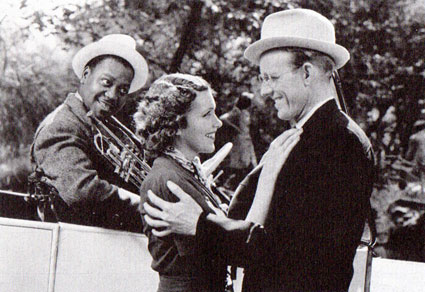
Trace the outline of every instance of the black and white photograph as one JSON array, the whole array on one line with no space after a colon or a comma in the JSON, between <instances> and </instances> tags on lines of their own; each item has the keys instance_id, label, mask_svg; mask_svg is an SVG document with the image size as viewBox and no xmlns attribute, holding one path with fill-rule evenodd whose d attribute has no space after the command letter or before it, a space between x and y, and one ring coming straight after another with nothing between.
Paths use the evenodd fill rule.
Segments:
<instances>
[{"instance_id":1,"label":"black and white photograph","mask_svg":"<svg viewBox=\"0 0 425 292\"><path fill-rule=\"evenodd\" d=\"M3 0L0 4L0 292L425 292L425 0Z\"/></svg>"}]
</instances>

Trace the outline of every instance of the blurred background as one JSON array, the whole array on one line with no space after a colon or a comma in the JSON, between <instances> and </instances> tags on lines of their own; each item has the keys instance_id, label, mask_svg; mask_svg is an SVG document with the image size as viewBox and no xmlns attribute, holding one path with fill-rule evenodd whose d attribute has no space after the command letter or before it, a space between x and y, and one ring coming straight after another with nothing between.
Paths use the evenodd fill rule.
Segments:
<instances>
[{"instance_id":1,"label":"blurred background","mask_svg":"<svg viewBox=\"0 0 425 292\"><path fill-rule=\"evenodd\" d=\"M258 69L242 57L244 49L260 37L261 23L266 15L284 9L300 7L313 9L328 17L335 24L338 43L350 50L351 60L340 71L348 112L360 125L372 141L380 172L372 199L373 207L376 212L379 236L377 252L384 257L425 262L425 174L425 0L244 0L151 0L2 0L0 6L0 190L27 193L27 176L30 172L29 149L35 130L43 118L64 100L68 92L75 91L78 81L71 68L71 58L80 47L110 33L128 33L137 40L139 50L148 61L150 70L150 80L144 89L136 93L118 117L131 128L131 116L136 104L152 81L165 73L180 72L200 75L210 82L217 93L217 111L225 122L217 143L218 147L231 140L235 145L230 156L222 166L224 173L218 181L223 186L232 190L241 176L255 164L274 137L288 126L278 120L270 101L261 99L257 79ZM0 216L30 219L33 210L0 194Z\"/></svg>"}]
</instances>

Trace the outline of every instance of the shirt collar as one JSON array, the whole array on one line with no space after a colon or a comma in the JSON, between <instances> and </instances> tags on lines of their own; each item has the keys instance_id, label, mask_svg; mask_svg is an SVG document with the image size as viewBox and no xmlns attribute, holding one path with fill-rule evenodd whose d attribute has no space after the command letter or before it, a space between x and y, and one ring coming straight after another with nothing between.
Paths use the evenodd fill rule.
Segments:
<instances>
[{"instance_id":1,"label":"shirt collar","mask_svg":"<svg viewBox=\"0 0 425 292\"><path fill-rule=\"evenodd\" d=\"M179 150L173 147L168 147L163 153L167 155L176 161L184 168L188 170L202 183L206 186L208 186L208 181L206 176L202 168L202 166L200 160L198 156L195 156L193 160L191 161L185 157L185 155Z\"/></svg>"},{"instance_id":2,"label":"shirt collar","mask_svg":"<svg viewBox=\"0 0 425 292\"><path fill-rule=\"evenodd\" d=\"M294 128L301 129L304 125L319 108L329 101L333 99L334 99L334 97L330 97L318 103L301 119L296 123L291 123L291 126Z\"/></svg>"},{"instance_id":3,"label":"shirt collar","mask_svg":"<svg viewBox=\"0 0 425 292\"><path fill-rule=\"evenodd\" d=\"M192 172L195 172L194 166L192 162L193 161L188 160L182 152L177 149L173 147L169 147L163 152L178 162L185 168Z\"/></svg>"}]
</instances>

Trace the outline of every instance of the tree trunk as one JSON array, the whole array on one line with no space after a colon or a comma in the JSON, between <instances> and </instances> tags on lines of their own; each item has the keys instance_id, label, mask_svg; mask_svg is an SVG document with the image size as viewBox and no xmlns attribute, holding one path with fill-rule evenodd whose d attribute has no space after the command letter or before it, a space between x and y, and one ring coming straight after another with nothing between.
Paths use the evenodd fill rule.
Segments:
<instances>
[{"instance_id":1,"label":"tree trunk","mask_svg":"<svg viewBox=\"0 0 425 292\"><path fill-rule=\"evenodd\" d=\"M125 8L129 10L142 10L144 5L145 0L125 0L124 5Z\"/></svg>"},{"instance_id":2,"label":"tree trunk","mask_svg":"<svg viewBox=\"0 0 425 292\"><path fill-rule=\"evenodd\" d=\"M171 73L177 72L181 65L183 58L190 46L192 42L193 36L196 30L195 29L199 22L202 10L203 2L199 0L193 0L190 4L191 9L189 17L187 22L185 26L184 25L184 30L181 36L180 45L175 53L170 66L169 71Z\"/></svg>"}]
</instances>

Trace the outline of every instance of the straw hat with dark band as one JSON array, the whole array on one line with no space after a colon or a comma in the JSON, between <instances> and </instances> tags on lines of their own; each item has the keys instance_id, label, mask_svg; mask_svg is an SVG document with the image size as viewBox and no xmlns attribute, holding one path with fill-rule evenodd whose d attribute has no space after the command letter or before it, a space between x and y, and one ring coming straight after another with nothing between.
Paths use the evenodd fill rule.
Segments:
<instances>
[{"instance_id":1,"label":"straw hat with dark band","mask_svg":"<svg viewBox=\"0 0 425 292\"><path fill-rule=\"evenodd\" d=\"M345 65L350 58L349 52L343 47L337 44L335 40L335 32L333 24L326 18L317 12L307 9L292 9L271 14L265 18L261 32L261 39L250 45L245 51L244 56L253 63L258 65L260 57L263 53L271 49L283 47L297 47L315 50L326 54L333 58L338 69Z\"/></svg>"},{"instance_id":2,"label":"straw hat with dark band","mask_svg":"<svg viewBox=\"0 0 425 292\"><path fill-rule=\"evenodd\" d=\"M92 59L102 55L114 55L122 58L128 62L132 67L134 71L134 76L130 86L129 93L136 91L142 87L145 84L148 77L148 67L146 62L142 55L136 50L136 42L132 37L122 34L112 34L103 37L98 41L92 43L80 49L74 57L72 63L73 69L78 78L81 78L85 67Z\"/></svg>"}]
</instances>

